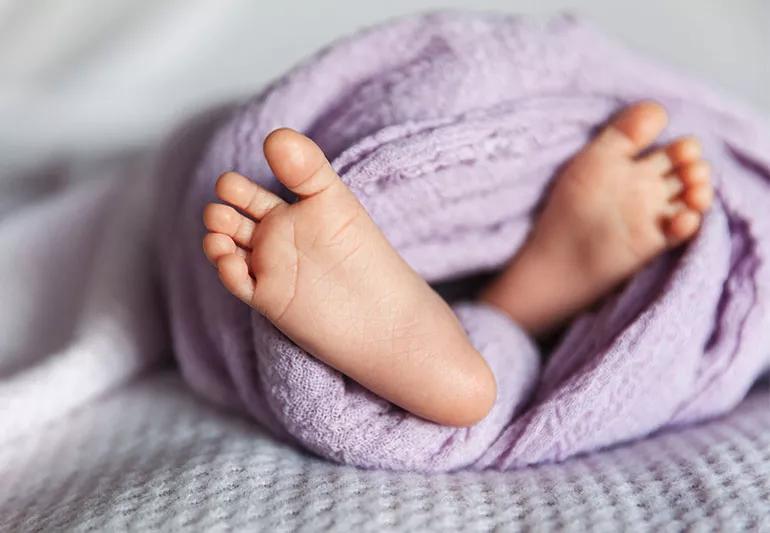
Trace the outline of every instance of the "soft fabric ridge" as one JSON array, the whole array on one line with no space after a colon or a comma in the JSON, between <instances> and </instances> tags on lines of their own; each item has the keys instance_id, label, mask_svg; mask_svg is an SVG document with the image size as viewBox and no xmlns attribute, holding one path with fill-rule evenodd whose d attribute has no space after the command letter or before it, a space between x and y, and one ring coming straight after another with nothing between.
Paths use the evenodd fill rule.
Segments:
<instances>
[{"instance_id":1,"label":"soft fabric ridge","mask_svg":"<svg viewBox=\"0 0 770 533\"><path fill-rule=\"evenodd\" d=\"M161 213L158 253L175 352L185 379L199 393L217 403L246 413L277 436L333 460L360 466L401 470L444 471L467 467L504 469L557 460L647 435L661 428L698 421L732 410L770 365L770 215L770 141L757 116L703 86L624 50L569 16L545 24L496 14L434 13L395 21L345 39L324 50L244 104L217 110L186 125L170 141L156 180L170 206ZM289 199L261 156L262 140L272 129L285 126L307 133L324 149L336 169L398 251L417 272L434 285L452 281L462 296L453 306L472 342L495 372L499 397L489 416L471 428L445 427L420 419L378 397L300 349L261 316L227 293L201 251L203 206L214 199L214 181L223 171L236 170ZM576 317L547 354L524 331L497 310L472 302L470 277L502 268L523 242L549 183L559 168L618 108L646 97L663 103L671 117L663 142L684 134L696 133L713 168L717 199L696 238L683 249L661 257L595 309Z\"/></svg>"}]
</instances>

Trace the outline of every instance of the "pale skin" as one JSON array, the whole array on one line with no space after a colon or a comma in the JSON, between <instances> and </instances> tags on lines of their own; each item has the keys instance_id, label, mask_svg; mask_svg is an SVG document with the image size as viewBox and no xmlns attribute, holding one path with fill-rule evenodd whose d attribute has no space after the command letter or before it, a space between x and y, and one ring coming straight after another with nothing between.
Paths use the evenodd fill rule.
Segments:
<instances>
[{"instance_id":1,"label":"pale skin","mask_svg":"<svg viewBox=\"0 0 770 533\"><path fill-rule=\"evenodd\" d=\"M203 215L208 232L202 245L227 291L261 313L304 350L387 400L420 417L447 426L471 426L487 416L497 397L497 384L489 367L469 341L450 307L396 252L352 193L346 188L316 144L294 130L278 129L265 138L264 154L277 179L298 196L297 202L288 203L238 173L226 172L217 181L216 192L222 203L208 204ZM709 167L701 157L700 143L688 136L644 155L668 122L664 108L653 102L640 102L623 110L561 170L527 241L504 270L481 293L480 300L497 308L535 336L551 331L610 292L664 251L680 246L696 234L713 197Z\"/></svg>"}]
</instances>

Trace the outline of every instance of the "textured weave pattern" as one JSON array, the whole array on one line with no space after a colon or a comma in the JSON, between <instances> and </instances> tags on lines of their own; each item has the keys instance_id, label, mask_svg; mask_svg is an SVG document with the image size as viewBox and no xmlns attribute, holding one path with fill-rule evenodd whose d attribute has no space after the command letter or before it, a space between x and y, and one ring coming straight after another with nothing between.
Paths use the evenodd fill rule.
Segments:
<instances>
[{"instance_id":1,"label":"textured weave pattern","mask_svg":"<svg viewBox=\"0 0 770 533\"><path fill-rule=\"evenodd\" d=\"M467 472L429 475L365 470L331 464L276 442L251 424L195 401L177 378L170 373L145 379L30 436L0 447L0 464L8 465L0 483L0 531L234 530L292 531L297 530L378 531L527 529L677 531L691 526L697 531L715 530L770 529L770 391L765 385L726 418L679 431L673 431L627 446L555 464L508 472Z\"/></svg>"},{"instance_id":2,"label":"textured weave pattern","mask_svg":"<svg viewBox=\"0 0 770 533\"><path fill-rule=\"evenodd\" d=\"M699 85L623 50L574 20L559 18L543 27L526 20L499 15L437 13L391 22L334 44L268 87L260 96L229 112L194 142L173 142L157 182L179 185L163 195L175 203L160 212L158 247L175 353L185 378L203 397L246 413L280 437L288 436L315 453L344 464L414 471L451 471L464 467L506 470L561 459L647 435L661 428L722 415L740 402L755 380L770 367L770 195L770 138L759 120ZM288 126L311 134L334 160L333 165L399 253L426 280L437 283L467 276L503 267L526 236L539 199L562 163L590 138L592 130L626 102L653 97L668 108L671 122L665 137L696 133L711 164L719 198L694 239L678 253L662 256L596 309L575 318L558 344L541 358L526 333L499 312L468 300L455 309L459 320L497 379L498 400L487 417L471 428L448 428L414 417L354 384L295 345L265 319L228 294L199 248L205 230L199 220L205 204L213 199L215 177L228 170L238 170L264 186L281 192L259 150L264 137L275 127ZM182 157L191 146L196 157Z\"/></svg>"}]
</instances>

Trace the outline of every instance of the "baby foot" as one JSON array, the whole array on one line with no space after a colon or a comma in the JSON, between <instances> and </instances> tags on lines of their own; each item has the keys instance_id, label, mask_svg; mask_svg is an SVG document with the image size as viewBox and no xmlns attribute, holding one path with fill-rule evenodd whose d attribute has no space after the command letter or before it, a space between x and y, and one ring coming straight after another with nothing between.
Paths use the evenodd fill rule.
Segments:
<instances>
[{"instance_id":1,"label":"baby foot","mask_svg":"<svg viewBox=\"0 0 770 533\"><path fill-rule=\"evenodd\" d=\"M217 267L222 284L234 295L258 311L305 350L377 394L411 412L441 424L463 426L477 422L487 414L497 397L494 377L483 359L473 348L450 308L398 255L351 192L344 185L315 143L293 130L279 129L267 137L263 152L277 179L299 197L292 205L233 171L222 175L215 186L218 197L228 204L208 204L203 219L209 232L204 239L204 252Z\"/></svg>"},{"instance_id":2,"label":"baby foot","mask_svg":"<svg viewBox=\"0 0 770 533\"><path fill-rule=\"evenodd\" d=\"M695 138L682 138L647 154L642 154L662 131L667 121L665 110L654 102L643 102L627 108L614 117L601 133L567 164L557 178L529 239L502 275L485 290L483 299L507 312L524 326L535 332L547 330L591 304L666 250L678 246L694 236L713 197L709 167L701 158L701 146Z\"/></svg>"}]
</instances>

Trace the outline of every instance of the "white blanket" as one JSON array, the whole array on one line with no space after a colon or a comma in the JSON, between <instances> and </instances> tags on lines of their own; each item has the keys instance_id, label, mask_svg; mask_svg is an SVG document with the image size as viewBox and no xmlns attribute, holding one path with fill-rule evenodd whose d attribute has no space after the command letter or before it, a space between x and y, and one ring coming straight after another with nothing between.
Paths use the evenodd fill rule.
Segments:
<instances>
[{"instance_id":1,"label":"white blanket","mask_svg":"<svg viewBox=\"0 0 770 533\"><path fill-rule=\"evenodd\" d=\"M0 393L0 443L36 428L118 386L164 355L162 310L154 290L151 272L153 255L149 243L154 203L147 165L134 163L122 169L123 174L112 179L86 180L60 194L13 212L0 221L0 249L10 253L0 254L0 283L4 293L0 301Z\"/></svg>"},{"instance_id":2,"label":"white blanket","mask_svg":"<svg viewBox=\"0 0 770 533\"><path fill-rule=\"evenodd\" d=\"M767 531L770 514L770 388L760 389L727 418L562 463L508 472L484 472L429 475L371 471L336 465L307 455L271 439L249 421L225 414L191 396L177 375L167 371L129 385L106 400L49 425L10 447L0 447L0 462L8 465L0 483L0 531L261 531L270 532L317 531L362 532L405 531L594 531L612 533L619 531ZM695 444L703 453L691 453Z\"/></svg>"},{"instance_id":3,"label":"white blanket","mask_svg":"<svg viewBox=\"0 0 770 533\"><path fill-rule=\"evenodd\" d=\"M321 3L287 2L272 4L242 0L220 3L201 0L76 2L0 0L0 412L0 480L31 475L33 493L45 481L41 468L60 469L49 474L66 485L68 467L59 461L19 463L19 455L33 442L38 453L58 454L60 441L51 440L50 423L66 444L71 410L90 403L79 416L114 430L94 432L93 437L123 438L115 419L154 415L153 409L135 408L137 403L92 402L165 357L161 307L154 293L149 245L154 211L151 176L152 146L180 117L215 102L250 93L291 64L339 34L392 15L437 5L472 6L471 1L371 4L342 0ZM770 71L766 67L768 4L759 0L741 3L666 2L659 0L628 16L628 6L608 1L581 4L608 32L624 35L630 42L716 79L770 110ZM170 402L158 389L168 382L149 379L152 385L130 387L130 395L147 394L166 407L194 401L181 393ZM37 516L16 515L0 527L45 527L45 511L59 517L63 511L54 501ZM108 500L85 498L83 506L98 505L105 518L127 510ZM0 491L0 517L18 506L10 483ZM485 4L513 10L529 7L501 0ZM570 3L555 0L537 4L542 12ZM193 446L174 453L211 453ZM127 493L112 476L116 494ZM346 499L347 485L332 494ZM199 478L186 480L194 494ZM131 438L141 439L140 431L130 426ZM748 69L736 57L760 66ZM702 38L680 30L685 24ZM698 11L698 27L688 15ZM767 436L759 449L767 454ZM280 456L271 468L282 469ZM227 468L240 469L237 459ZM325 502L323 493L310 491ZM338 475L330 469L325 479ZM768 459L754 456L760 465ZM35 514L34 504L24 511Z\"/></svg>"}]
</instances>

